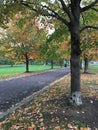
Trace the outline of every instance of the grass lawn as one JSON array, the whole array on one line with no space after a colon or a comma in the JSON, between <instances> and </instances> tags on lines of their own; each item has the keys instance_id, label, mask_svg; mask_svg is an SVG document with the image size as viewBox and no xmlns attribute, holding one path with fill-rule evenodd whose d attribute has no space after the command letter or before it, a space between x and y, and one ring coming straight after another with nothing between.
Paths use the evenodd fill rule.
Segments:
<instances>
[{"instance_id":1,"label":"grass lawn","mask_svg":"<svg viewBox=\"0 0 98 130\"><path fill-rule=\"evenodd\" d=\"M8 65L1 65L0 68L0 78L6 78L6 77L18 75L25 72L25 65L17 66L19 65L15 66L12 67ZM51 66L47 65L29 65L29 71L31 72L35 72L47 70L51 69ZM60 68L60 66L54 66L54 68Z\"/></svg>"},{"instance_id":2,"label":"grass lawn","mask_svg":"<svg viewBox=\"0 0 98 130\"><path fill-rule=\"evenodd\" d=\"M0 78L4 78L12 76L16 76L21 74L25 72L26 68L25 69L25 65L21 65L20 67L20 65L16 65L12 67L9 65L0 65ZM29 65L29 71L31 72L35 72L47 70L51 69L51 66L47 65ZM90 73L94 73L98 72L98 64L90 64L89 67L89 71ZM60 66L54 66L54 68L60 68Z\"/></svg>"},{"instance_id":3,"label":"grass lawn","mask_svg":"<svg viewBox=\"0 0 98 130\"><path fill-rule=\"evenodd\" d=\"M89 67L89 72L94 73L98 73L98 64L90 64Z\"/></svg>"}]
</instances>

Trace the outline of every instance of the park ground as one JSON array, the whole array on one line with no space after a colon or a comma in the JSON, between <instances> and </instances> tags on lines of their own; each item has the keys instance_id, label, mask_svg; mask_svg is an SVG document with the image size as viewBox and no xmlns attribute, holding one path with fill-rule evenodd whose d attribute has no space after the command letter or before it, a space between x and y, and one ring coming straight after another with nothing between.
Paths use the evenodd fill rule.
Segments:
<instances>
[{"instance_id":1,"label":"park ground","mask_svg":"<svg viewBox=\"0 0 98 130\"><path fill-rule=\"evenodd\" d=\"M68 104L67 99L70 93L70 75L66 77L57 83L56 83L50 87L45 91L42 93L35 99L31 101L26 105L22 107L21 107L7 116L7 117L0 121L0 130L98 130L98 73L94 74L96 73L83 74L82 72L81 77L81 90L82 94L83 104L81 107L73 107Z\"/></svg>"},{"instance_id":2,"label":"park ground","mask_svg":"<svg viewBox=\"0 0 98 130\"><path fill-rule=\"evenodd\" d=\"M25 65L12 65L14 66L8 65L0 65L0 79L8 78L9 77L13 77L14 76L15 77L20 75L24 75L24 73L26 70ZM29 71L32 72L33 72L33 74L37 72L40 72L41 70L41 72L46 70L50 70L51 68L51 66L49 65L29 65ZM60 66L56 65L54 65L54 69L58 68L62 68Z\"/></svg>"}]
</instances>

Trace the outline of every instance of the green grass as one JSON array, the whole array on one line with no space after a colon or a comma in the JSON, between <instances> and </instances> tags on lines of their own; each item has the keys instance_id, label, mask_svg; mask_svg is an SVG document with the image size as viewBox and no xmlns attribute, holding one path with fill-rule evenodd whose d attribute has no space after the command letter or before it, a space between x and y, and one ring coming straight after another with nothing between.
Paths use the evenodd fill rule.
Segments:
<instances>
[{"instance_id":1,"label":"green grass","mask_svg":"<svg viewBox=\"0 0 98 130\"><path fill-rule=\"evenodd\" d=\"M2 78L9 77L14 75L14 76L25 72L26 70L25 65L23 65L19 66L19 65L11 67L12 66L6 65L0 65L0 78ZM47 70L51 69L51 66L47 65L29 65L29 71L31 72L35 72ZM54 68L60 68L60 66L54 66Z\"/></svg>"},{"instance_id":2,"label":"green grass","mask_svg":"<svg viewBox=\"0 0 98 130\"><path fill-rule=\"evenodd\" d=\"M89 72L94 73L98 73L98 64L89 64Z\"/></svg>"},{"instance_id":3,"label":"green grass","mask_svg":"<svg viewBox=\"0 0 98 130\"><path fill-rule=\"evenodd\" d=\"M26 68L25 70L25 65L21 65L20 67L20 65L16 65L12 67L9 65L0 65L0 78L4 78L13 76L18 75L25 72ZM51 66L49 65L29 65L29 71L31 72L35 72L47 70L51 69ZM98 65L96 64L89 64L89 72L92 73L98 73ZM60 66L54 66L54 68L60 68Z\"/></svg>"}]
</instances>

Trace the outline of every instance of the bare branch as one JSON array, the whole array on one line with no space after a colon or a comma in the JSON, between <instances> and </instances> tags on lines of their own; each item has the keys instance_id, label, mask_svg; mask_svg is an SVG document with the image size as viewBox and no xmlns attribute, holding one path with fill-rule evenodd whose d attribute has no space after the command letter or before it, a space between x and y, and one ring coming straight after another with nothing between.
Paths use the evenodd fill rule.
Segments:
<instances>
[{"instance_id":1,"label":"bare branch","mask_svg":"<svg viewBox=\"0 0 98 130\"><path fill-rule=\"evenodd\" d=\"M98 12L98 10L95 8L90 8L93 10L97 12Z\"/></svg>"},{"instance_id":2,"label":"bare branch","mask_svg":"<svg viewBox=\"0 0 98 130\"><path fill-rule=\"evenodd\" d=\"M83 27L80 31L80 33L86 29L97 29L98 31L98 27L94 26L87 26Z\"/></svg>"},{"instance_id":3,"label":"bare branch","mask_svg":"<svg viewBox=\"0 0 98 130\"><path fill-rule=\"evenodd\" d=\"M98 0L96 0L89 5L85 7L81 8L81 12L88 11L86 10L90 9L98 3Z\"/></svg>"},{"instance_id":4,"label":"bare branch","mask_svg":"<svg viewBox=\"0 0 98 130\"><path fill-rule=\"evenodd\" d=\"M36 12L38 12L38 10L34 8L33 8L27 3L22 2L21 4L23 5Z\"/></svg>"},{"instance_id":5,"label":"bare branch","mask_svg":"<svg viewBox=\"0 0 98 130\"><path fill-rule=\"evenodd\" d=\"M60 0L60 2L64 11L65 12L66 12L70 19L72 19L72 15L71 15L70 11L63 0Z\"/></svg>"}]
</instances>

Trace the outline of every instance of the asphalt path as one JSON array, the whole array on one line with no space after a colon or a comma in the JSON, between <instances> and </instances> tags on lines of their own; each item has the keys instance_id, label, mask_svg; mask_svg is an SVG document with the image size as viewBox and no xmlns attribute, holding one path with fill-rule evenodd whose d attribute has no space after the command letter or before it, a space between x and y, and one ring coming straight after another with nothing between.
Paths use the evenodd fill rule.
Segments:
<instances>
[{"instance_id":1,"label":"asphalt path","mask_svg":"<svg viewBox=\"0 0 98 130\"><path fill-rule=\"evenodd\" d=\"M42 89L46 86L48 86L48 85L56 80L57 80L68 74L70 71L70 69L66 67L66 68L50 70L51 71L45 71L45 72L33 75L26 76L13 78L11 79L1 80L0 83L0 112L4 112L5 111L17 103L18 103L35 92L36 92Z\"/></svg>"}]
</instances>

